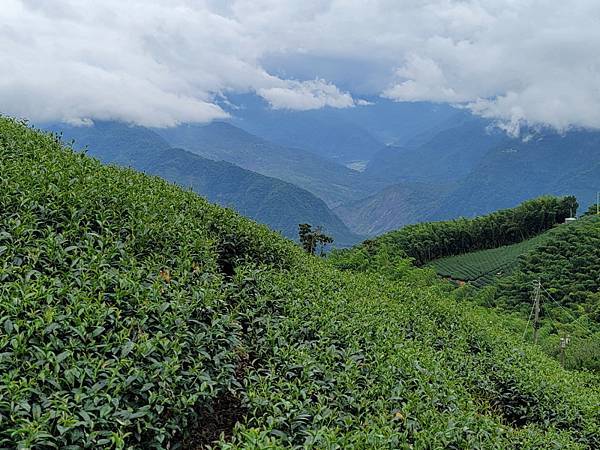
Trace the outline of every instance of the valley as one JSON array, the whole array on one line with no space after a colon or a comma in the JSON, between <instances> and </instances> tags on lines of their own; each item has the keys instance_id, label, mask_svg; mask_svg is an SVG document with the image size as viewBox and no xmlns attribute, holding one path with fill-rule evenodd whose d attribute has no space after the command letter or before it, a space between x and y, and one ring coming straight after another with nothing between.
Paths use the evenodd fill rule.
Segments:
<instances>
[{"instance_id":1,"label":"valley","mask_svg":"<svg viewBox=\"0 0 600 450\"><path fill-rule=\"evenodd\" d=\"M542 129L523 129L520 137L511 137L491 122L457 110L399 106L363 106L352 111L307 113L263 112L251 97L246 96L241 99L251 105L247 111L243 109L228 122L217 122L207 125L186 125L163 129L144 129L114 122L98 123L91 128L48 124L43 127L64 133L66 140L75 139L75 145L86 146L103 160L151 171L161 165L185 165L185 158L167 163L164 158L144 161L143 148L178 148L196 156L197 160L220 162L222 173L226 173L224 162L246 171L244 176L228 176L229 179L261 180L262 188L241 186L235 193L219 186L226 180L199 174L183 183L194 184L198 192L223 205L230 206L295 238L299 222L322 227L334 237L334 245L344 247L359 242L362 236L373 236L414 223L469 217L513 206L524 200L541 195L575 195L584 202L590 203L596 196L599 165L587 164L600 149L600 134L592 131L573 130L564 134ZM341 158L309 142L313 132L318 136L327 135L328 148L351 149L346 157ZM286 136L306 135L305 147L287 147L274 131L279 125ZM400 119L393 145L384 145L382 126ZM417 118L427 117L431 122L430 128L409 128L411 113ZM101 134L92 129L114 127L109 144ZM170 180L186 179L177 172L191 169L171 167ZM369 143L351 138L352 133L370 134ZM263 187L270 184L275 195L266 195ZM339 129L341 117L345 120L346 132ZM284 143L297 146L302 142L291 139ZM264 119L263 127L250 125ZM255 136L241 126L260 134Z\"/></svg>"},{"instance_id":2,"label":"valley","mask_svg":"<svg viewBox=\"0 0 600 450\"><path fill-rule=\"evenodd\" d=\"M600 31L600 3L589 0L388 1L282 0L174 1L4 0L0 9L0 243L0 450L600 450Z\"/></svg>"},{"instance_id":3,"label":"valley","mask_svg":"<svg viewBox=\"0 0 600 450\"><path fill-rule=\"evenodd\" d=\"M547 448L558 441L571 448L596 448L599 444L599 393L590 374L567 369L514 331L522 323L437 279L431 270L415 267L403 252L411 251L421 264L435 256L518 241L562 221L573 206L573 198L543 198L480 219L407 227L386 238L321 258L308 256L296 245L268 229L162 179L100 162L65 146L54 136L4 117L0 121L0 303L2 307L0 338L0 399L11 398L0 402L0 444L13 447L79 447L103 445L118 448L224 448L365 447L393 448L406 441L418 448L448 446L468 449L483 443L503 448ZM427 240L427 233L447 230L454 242Z\"/></svg>"},{"instance_id":4,"label":"valley","mask_svg":"<svg viewBox=\"0 0 600 450\"><path fill-rule=\"evenodd\" d=\"M288 182L247 170L219 158L209 159L180 148L174 148L156 132L142 127L135 127L113 122L100 122L88 127L77 127L54 124L45 127L60 134L64 142L73 141L76 149L86 149L86 153L105 162L133 168L150 174L157 175L192 190L221 205L234 208L238 212L268 225L292 240L297 237L298 224L306 222L318 224L334 237L336 244L342 247L352 245L362 238L351 232L323 201L311 193Z\"/></svg>"}]
</instances>

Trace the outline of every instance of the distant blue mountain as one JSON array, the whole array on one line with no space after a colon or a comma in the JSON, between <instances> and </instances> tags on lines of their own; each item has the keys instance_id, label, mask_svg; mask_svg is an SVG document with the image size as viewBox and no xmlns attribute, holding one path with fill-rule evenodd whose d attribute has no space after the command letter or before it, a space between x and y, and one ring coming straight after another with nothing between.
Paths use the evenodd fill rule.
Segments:
<instances>
[{"instance_id":1,"label":"distant blue mountain","mask_svg":"<svg viewBox=\"0 0 600 450\"><path fill-rule=\"evenodd\" d=\"M208 124L191 124L155 131L173 146L183 148L206 158L227 161L249 170L289 182L309 191L325 201L332 208L342 203L359 199L375 192L386 185L324 157L301 148L288 147L265 140L229 123L223 122L215 122Z\"/></svg>"},{"instance_id":2,"label":"distant blue mountain","mask_svg":"<svg viewBox=\"0 0 600 450\"><path fill-rule=\"evenodd\" d=\"M467 175L491 149L504 142L510 141L509 137L502 131L491 126L489 121L469 115L456 115L451 121L447 121L433 133L429 131L418 136L407 142L405 147L387 146L374 155L367 166L365 174L369 176L383 179L394 183L403 182L444 182L458 180Z\"/></svg>"},{"instance_id":3,"label":"distant blue mountain","mask_svg":"<svg viewBox=\"0 0 600 450\"><path fill-rule=\"evenodd\" d=\"M335 210L353 231L368 234L375 234L411 223L454 218L461 216L470 217L514 206L525 200L545 194L558 195L575 195L583 208L593 203L600 188L600 131L573 130L563 134L550 130L525 130L519 138L510 137L498 130L491 129L486 121L473 118L456 127L439 131L429 142L410 148L388 148L377 154L369 164L365 173L372 176L378 176L395 183L379 192L363 199L338 206Z\"/></svg>"},{"instance_id":4,"label":"distant blue mountain","mask_svg":"<svg viewBox=\"0 0 600 450\"><path fill-rule=\"evenodd\" d=\"M64 142L74 141L74 147L78 149L87 148L87 153L105 162L131 167L166 179L193 190L208 199L221 205L231 207L239 212L280 232L290 238L297 238L298 223L309 223L315 226L320 226L335 239L335 246L348 246L360 240L360 236L350 232L346 226L327 206L323 201L307 191L289 183L253 172L224 161L214 161L182 149L171 147L169 143L155 132L144 127L132 126L116 122L98 122L88 127L75 127L62 124L49 125L44 128L60 133Z\"/></svg>"},{"instance_id":5,"label":"distant blue mountain","mask_svg":"<svg viewBox=\"0 0 600 450\"><path fill-rule=\"evenodd\" d=\"M485 213L498 209L512 206L526 199L544 194L563 195L571 194L577 197L581 206L586 207L596 200L596 192L600 191L600 132L595 131L575 130L562 134L550 130L526 132L519 138L505 142L488 151L470 173L460 181L458 187L445 198L440 207L433 215L437 218L447 218L461 215L468 216Z\"/></svg>"},{"instance_id":6,"label":"distant blue mountain","mask_svg":"<svg viewBox=\"0 0 600 450\"><path fill-rule=\"evenodd\" d=\"M344 164L354 161L367 161L386 144L402 144L435 126L440 125L457 114L457 110L449 106L426 103L400 103L381 98L367 98L368 104L342 109L331 108L303 111L273 110L260 97L248 94L229 97L230 104L224 106L232 116L231 123L255 135L284 146L302 148Z\"/></svg>"}]
</instances>

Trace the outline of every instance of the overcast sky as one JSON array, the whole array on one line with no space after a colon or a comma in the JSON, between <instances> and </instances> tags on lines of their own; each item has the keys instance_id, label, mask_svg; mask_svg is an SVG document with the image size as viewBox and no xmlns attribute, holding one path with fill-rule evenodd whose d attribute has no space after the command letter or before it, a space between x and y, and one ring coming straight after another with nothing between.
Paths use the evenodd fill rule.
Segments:
<instances>
[{"instance_id":1,"label":"overcast sky","mask_svg":"<svg viewBox=\"0 0 600 450\"><path fill-rule=\"evenodd\" d=\"M91 119L115 119L151 126L169 126L184 122L200 122L227 117L217 103L229 93L254 92L275 108L302 110L326 107L362 107L364 97L381 96L400 101L433 101L465 105L478 114L511 122L546 123L561 129L570 126L600 127L600 1L596 0L252 0L0 0L0 112L41 121L57 120L79 122Z\"/></svg>"}]
</instances>

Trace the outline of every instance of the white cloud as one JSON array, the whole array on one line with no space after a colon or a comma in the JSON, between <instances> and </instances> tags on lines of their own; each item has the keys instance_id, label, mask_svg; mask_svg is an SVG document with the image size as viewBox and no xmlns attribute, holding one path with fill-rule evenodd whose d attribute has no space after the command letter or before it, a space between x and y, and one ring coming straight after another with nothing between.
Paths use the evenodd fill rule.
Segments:
<instances>
[{"instance_id":1,"label":"white cloud","mask_svg":"<svg viewBox=\"0 0 600 450\"><path fill-rule=\"evenodd\" d=\"M407 58L406 64L396 70L396 77L404 80L394 84L383 92L383 96L389 98L404 101L420 101L425 100L437 102L460 102L468 100L468 97L458 92L454 88L450 86L441 67L433 59L420 57L411 53Z\"/></svg>"},{"instance_id":2,"label":"white cloud","mask_svg":"<svg viewBox=\"0 0 600 450\"><path fill-rule=\"evenodd\" d=\"M0 60L3 66L0 76L0 112L39 121L60 120L72 123L82 123L90 119L114 119L151 126L170 126L185 122L203 122L228 116L216 103L215 98L226 92L261 92L276 107L307 109L326 106L343 107L352 105L352 96L340 91L332 84L319 80L301 82L281 79L271 75L262 68L258 60L264 49L254 36L237 19L223 15L230 10L208 2L155 0L151 1L132 1L108 0L100 2L82 0L46 1L4 0L0 12Z\"/></svg>"},{"instance_id":3,"label":"white cloud","mask_svg":"<svg viewBox=\"0 0 600 450\"><path fill-rule=\"evenodd\" d=\"M316 79L316 80L300 82L298 81L287 81L284 86L279 87L261 88L256 92L262 97L267 100L273 109L280 109L303 110L318 109L327 106L337 108L345 108L354 106L354 101L351 95L340 91L335 85L328 83L324 80Z\"/></svg>"},{"instance_id":4,"label":"white cloud","mask_svg":"<svg viewBox=\"0 0 600 450\"><path fill-rule=\"evenodd\" d=\"M158 127L227 117L214 100L231 92L258 92L273 108L302 110L326 107L348 107L360 104L352 95L378 94L400 101L427 101L459 103L484 116L502 120L509 124L547 124L562 129L573 125L600 128L600 4L595 0L414 0L134 0L3 0L0 10L0 112L42 120L84 121L91 118L116 119ZM268 67L268 61L280 61L281 67Z\"/></svg>"}]
</instances>

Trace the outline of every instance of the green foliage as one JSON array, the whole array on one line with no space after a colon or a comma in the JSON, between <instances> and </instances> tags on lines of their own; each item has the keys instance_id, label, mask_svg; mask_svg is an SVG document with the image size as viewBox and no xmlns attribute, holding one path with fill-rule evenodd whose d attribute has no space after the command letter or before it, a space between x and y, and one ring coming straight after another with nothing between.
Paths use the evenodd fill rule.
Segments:
<instances>
[{"instance_id":1,"label":"green foliage","mask_svg":"<svg viewBox=\"0 0 600 450\"><path fill-rule=\"evenodd\" d=\"M584 214L586 216L594 215L598 215L599 206L597 203L593 203Z\"/></svg>"},{"instance_id":2,"label":"green foliage","mask_svg":"<svg viewBox=\"0 0 600 450\"><path fill-rule=\"evenodd\" d=\"M300 243L307 254L315 255L318 245L320 249L319 255L324 257L324 249L326 245L333 243L333 238L323 233L321 227L317 227L313 229L311 225L306 223L298 224L298 231Z\"/></svg>"},{"instance_id":3,"label":"green foliage","mask_svg":"<svg viewBox=\"0 0 600 450\"><path fill-rule=\"evenodd\" d=\"M575 223L560 227L548 233L548 239L528 253L520 260L518 268L513 275L502 280L500 284L502 291L502 301L513 306L530 303L530 293L533 282L539 279L552 297L561 305L577 316L584 314L600 324L600 313L598 292L600 288L600 218L595 216L582 218Z\"/></svg>"},{"instance_id":4,"label":"green foliage","mask_svg":"<svg viewBox=\"0 0 600 450\"><path fill-rule=\"evenodd\" d=\"M273 438L282 447L339 448L546 448L560 441L565 448L592 448L598 444L600 411L597 395L537 351L506 335L493 314L451 302L433 289L417 288L416 280L398 280L379 275L334 270L315 260L303 264L302 272L244 272L244 280L252 279L257 301L265 305L268 314L250 319L252 341L268 343L255 356L259 369L247 376L245 384L248 388L248 421L238 427L233 440L224 448L241 448L252 439L250 448L274 448Z\"/></svg>"},{"instance_id":5,"label":"green foliage","mask_svg":"<svg viewBox=\"0 0 600 450\"><path fill-rule=\"evenodd\" d=\"M408 226L381 236L371 241L366 241L360 246L368 251L376 250L378 246L385 245L399 254L411 257L419 266L438 258L516 243L537 235L550 228L557 223L561 223L577 209L577 203L574 197L542 197L522 203L518 207L499 211L472 219L462 218L450 221L424 223Z\"/></svg>"},{"instance_id":6,"label":"green foliage","mask_svg":"<svg viewBox=\"0 0 600 450\"><path fill-rule=\"evenodd\" d=\"M545 233L519 243L487 250L483 250L434 260L429 265L441 276L456 280L467 281L478 287L485 286L494 282L500 277L508 276L515 268L520 256L530 251L548 239L549 234Z\"/></svg>"},{"instance_id":7,"label":"green foliage","mask_svg":"<svg viewBox=\"0 0 600 450\"><path fill-rule=\"evenodd\" d=\"M522 319L526 319L530 312L534 283L539 279L548 291L542 292L542 321L539 336L539 344L547 354L558 359L563 359L567 368L600 371L600 273L598 269L600 265L600 218L594 216L585 215L579 222L559 226L541 235L514 245L435 260L430 264L440 275L460 280L470 281L472 285L478 287L490 285L486 291L476 292L463 288L457 293L458 297L489 307L499 307L505 311L518 311ZM569 335L571 339L563 356L560 352L560 338Z\"/></svg>"},{"instance_id":8,"label":"green foliage","mask_svg":"<svg viewBox=\"0 0 600 450\"><path fill-rule=\"evenodd\" d=\"M0 119L0 448L155 448L202 447L218 439L218 448L462 448L477 449L598 448L600 444L600 395L591 378L564 371L557 363L503 330L504 319L486 310L450 300L442 284L432 282L433 270L415 269L393 249L379 248L350 259L345 254L332 256L331 261L360 267L370 260L375 268L361 273L333 268L327 260L305 256L296 245L253 223L163 181L128 170L109 167L64 148L51 136L38 133L8 119Z\"/></svg>"},{"instance_id":9,"label":"green foliage","mask_svg":"<svg viewBox=\"0 0 600 450\"><path fill-rule=\"evenodd\" d=\"M137 443L147 448L172 448L203 410L210 410L215 399L234 387L243 333L229 306L224 276L240 261L286 264L297 255L293 245L277 237L274 233L163 181L128 170L106 167L80 154L65 150L50 136L37 133L6 119L0 119L0 448L81 447L120 447Z\"/></svg>"},{"instance_id":10,"label":"green foliage","mask_svg":"<svg viewBox=\"0 0 600 450\"><path fill-rule=\"evenodd\" d=\"M532 286L536 280L540 280L545 289L543 293L542 316L542 345L548 354L556 357L559 337L568 334L572 337L571 342L566 351L565 362L567 367L577 369L585 368L597 371L600 367L600 217L593 215L584 217L574 223L562 226L548 232L545 241L521 257L515 270L511 275L500 279L494 305L507 310L520 310L523 316L527 316L531 302Z\"/></svg>"}]
</instances>

